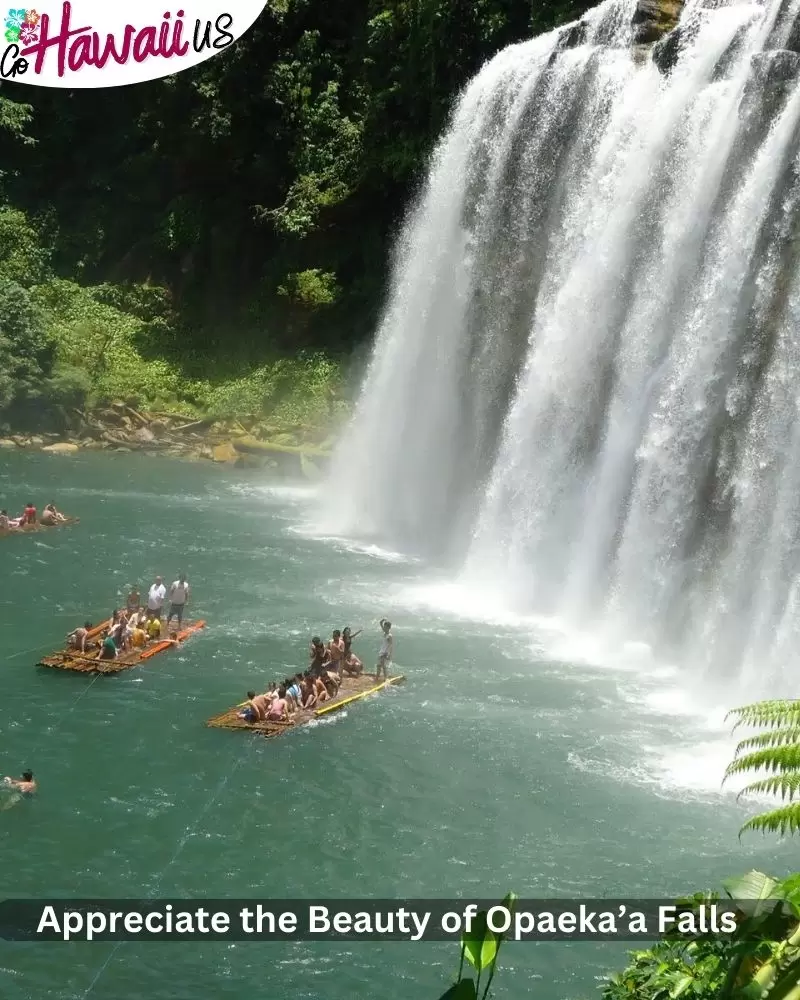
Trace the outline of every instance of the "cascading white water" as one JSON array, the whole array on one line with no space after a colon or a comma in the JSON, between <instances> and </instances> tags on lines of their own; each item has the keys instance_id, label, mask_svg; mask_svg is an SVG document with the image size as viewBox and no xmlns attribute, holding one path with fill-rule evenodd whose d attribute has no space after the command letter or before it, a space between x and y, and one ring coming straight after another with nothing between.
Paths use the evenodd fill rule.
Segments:
<instances>
[{"instance_id":1,"label":"cascading white water","mask_svg":"<svg viewBox=\"0 0 800 1000\"><path fill-rule=\"evenodd\" d=\"M800 596L794 585L800 562L800 57L793 52L800 0L748 4L690 0L676 30L653 52L631 44L632 0L607 0L583 20L581 45L572 48L563 29L505 50L487 64L462 95L398 247L391 294L354 419L341 445L351 488L327 491L326 522L338 533L365 536L457 561L463 580L518 610L557 616L569 625L634 638L685 661L757 682L800 660Z\"/></svg>"}]
</instances>

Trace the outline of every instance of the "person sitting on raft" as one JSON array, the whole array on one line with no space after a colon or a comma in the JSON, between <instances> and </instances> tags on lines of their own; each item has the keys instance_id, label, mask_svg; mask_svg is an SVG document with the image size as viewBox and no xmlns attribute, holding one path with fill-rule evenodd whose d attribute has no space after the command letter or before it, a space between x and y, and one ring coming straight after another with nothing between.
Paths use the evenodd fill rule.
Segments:
<instances>
[{"instance_id":1,"label":"person sitting on raft","mask_svg":"<svg viewBox=\"0 0 800 1000\"><path fill-rule=\"evenodd\" d=\"M82 653L86 652L86 643L89 633L93 626L90 621L85 621L84 626L76 629L66 637L70 648L75 649Z\"/></svg>"},{"instance_id":2,"label":"person sitting on raft","mask_svg":"<svg viewBox=\"0 0 800 1000\"><path fill-rule=\"evenodd\" d=\"M330 699L331 694L325 682L328 678L323 679L323 677L319 675L310 679L313 686L313 690L315 695L315 704L318 705Z\"/></svg>"},{"instance_id":3,"label":"person sitting on raft","mask_svg":"<svg viewBox=\"0 0 800 1000\"><path fill-rule=\"evenodd\" d=\"M270 707L270 700L266 694L257 695L254 691L247 691L248 703L245 707L242 712L238 713L241 718L251 723L259 722L264 720Z\"/></svg>"},{"instance_id":4,"label":"person sitting on raft","mask_svg":"<svg viewBox=\"0 0 800 1000\"><path fill-rule=\"evenodd\" d=\"M13 779L9 776L3 777L4 784L18 791L24 795L31 795L37 791L37 784L31 771L26 769L23 773L21 778Z\"/></svg>"},{"instance_id":5,"label":"person sitting on raft","mask_svg":"<svg viewBox=\"0 0 800 1000\"><path fill-rule=\"evenodd\" d=\"M118 648L112 635L108 634L103 641L98 658L100 660L115 660L118 655Z\"/></svg>"},{"instance_id":6,"label":"person sitting on raft","mask_svg":"<svg viewBox=\"0 0 800 1000\"><path fill-rule=\"evenodd\" d=\"M277 698L273 700L267 713L267 720L273 722L288 721L289 717L289 709L286 697L286 688L282 685L279 689Z\"/></svg>"},{"instance_id":7,"label":"person sitting on raft","mask_svg":"<svg viewBox=\"0 0 800 1000\"><path fill-rule=\"evenodd\" d=\"M363 670L363 663L352 651L352 641L361 633L362 629L352 633L349 626L344 628L342 632L343 654L342 666L344 673L350 676L359 676Z\"/></svg>"},{"instance_id":8,"label":"person sitting on raft","mask_svg":"<svg viewBox=\"0 0 800 1000\"><path fill-rule=\"evenodd\" d=\"M298 673L293 679L283 682L286 689L286 697L291 709L296 710L302 706L302 692L301 688L302 678L302 674Z\"/></svg>"},{"instance_id":9,"label":"person sitting on raft","mask_svg":"<svg viewBox=\"0 0 800 1000\"><path fill-rule=\"evenodd\" d=\"M22 525L22 518L9 518L6 510L0 510L0 530L18 530Z\"/></svg>"},{"instance_id":10,"label":"person sitting on raft","mask_svg":"<svg viewBox=\"0 0 800 1000\"><path fill-rule=\"evenodd\" d=\"M51 526L66 523L67 517L57 510L54 504L50 503L45 506L40 520L41 524Z\"/></svg>"},{"instance_id":11,"label":"person sitting on raft","mask_svg":"<svg viewBox=\"0 0 800 1000\"><path fill-rule=\"evenodd\" d=\"M123 611L115 610L112 617L112 625L109 631L109 636L113 639L118 650L126 651L129 647L129 639L127 614Z\"/></svg>"},{"instance_id":12,"label":"person sitting on raft","mask_svg":"<svg viewBox=\"0 0 800 1000\"><path fill-rule=\"evenodd\" d=\"M151 613L146 626L146 631L148 636L151 640L160 639L162 631L162 627L160 619L155 612Z\"/></svg>"},{"instance_id":13,"label":"person sitting on raft","mask_svg":"<svg viewBox=\"0 0 800 1000\"><path fill-rule=\"evenodd\" d=\"M140 649L146 646L148 641L148 636L146 631L140 622L138 615L134 615L128 624L130 646L135 649Z\"/></svg>"}]
</instances>

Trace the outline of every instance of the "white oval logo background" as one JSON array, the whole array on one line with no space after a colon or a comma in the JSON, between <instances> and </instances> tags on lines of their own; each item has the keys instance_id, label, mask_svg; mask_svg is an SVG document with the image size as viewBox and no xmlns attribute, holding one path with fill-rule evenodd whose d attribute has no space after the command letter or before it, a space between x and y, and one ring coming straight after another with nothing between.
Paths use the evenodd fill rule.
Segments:
<instances>
[{"instance_id":1,"label":"white oval logo background","mask_svg":"<svg viewBox=\"0 0 800 1000\"><path fill-rule=\"evenodd\" d=\"M37 86L70 89L119 87L157 79L191 68L224 51L249 30L267 5L267 0L188 0L184 3L144 0L118 5L107 0L76 0L72 3L43 0L41 6L16 7L3 3L0 9L3 15L0 27L0 79Z\"/></svg>"}]
</instances>

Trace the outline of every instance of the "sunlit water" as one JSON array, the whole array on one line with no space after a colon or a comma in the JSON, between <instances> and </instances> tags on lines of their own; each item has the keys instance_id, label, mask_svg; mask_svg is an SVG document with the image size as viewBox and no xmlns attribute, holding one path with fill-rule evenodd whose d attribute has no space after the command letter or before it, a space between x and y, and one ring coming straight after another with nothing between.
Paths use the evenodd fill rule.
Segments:
<instances>
[{"instance_id":1,"label":"sunlit water","mask_svg":"<svg viewBox=\"0 0 800 1000\"><path fill-rule=\"evenodd\" d=\"M712 692L702 713L688 710L699 701L668 668L631 646L628 660L613 660L553 620L522 620L487 605L399 553L317 536L308 489L268 485L259 474L131 456L43 457L0 454L0 501L9 508L51 499L82 520L74 529L0 540L2 649L0 773L35 770L41 795L0 814L0 849L4 896L271 898L435 897L478 896L656 896L699 888L754 865L780 872L792 867L789 849L757 838L739 845L736 834L746 812L718 787L731 742L719 725L726 693ZM21 945L0 945L0 995L6 1000L99 1000L269 998L437 997L457 966L457 947L449 944L143 944ZM397 661L410 683L330 720L273 743L204 727L204 721L268 679L303 663L308 635L348 624L368 629L356 646L369 662L378 648L376 620L386 613L396 622ZM67 630L88 615L97 620L111 609L128 583L159 573L170 579L183 568L194 586L195 612L210 624L179 652L157 657L147 667L96 679L35 668L37 655L60 645ZM509 945L497 980L498 996L591 997L597 976L620 964L625 945Z\"/></svg>"}]
</instances>

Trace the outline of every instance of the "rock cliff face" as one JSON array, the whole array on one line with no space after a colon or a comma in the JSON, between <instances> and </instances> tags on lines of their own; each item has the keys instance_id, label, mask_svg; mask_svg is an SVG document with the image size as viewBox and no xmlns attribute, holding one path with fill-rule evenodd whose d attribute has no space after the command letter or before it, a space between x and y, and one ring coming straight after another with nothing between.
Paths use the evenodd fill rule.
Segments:
<instances>
[{"instance_id":1,"label":"rock cliff face","mask_svg":"<svg viewBox=\"0 0 800 1000\"><path fill-rule=\"evenodd\" d=\"M631 22L632 35L631 42L637 48L648 46L664 38L677 26L685 0L639 0ZM565 27L560 34L558 49L575 48L585 43L589 35L589 21L585 18ZM604 45L603 29L594 40Z\"/></svg>"},{"instance_id":2,"label":"rock cliff face","mask_svg":"<svg viewBox=\"0 0 800 1000\"><path fill-rule=\"evenodd\" d=\"M633 36L633 45L648 45L660 40L677 26L684 4L684 0L639 0L632 20Z\"/></svg>"}]
</instances>

